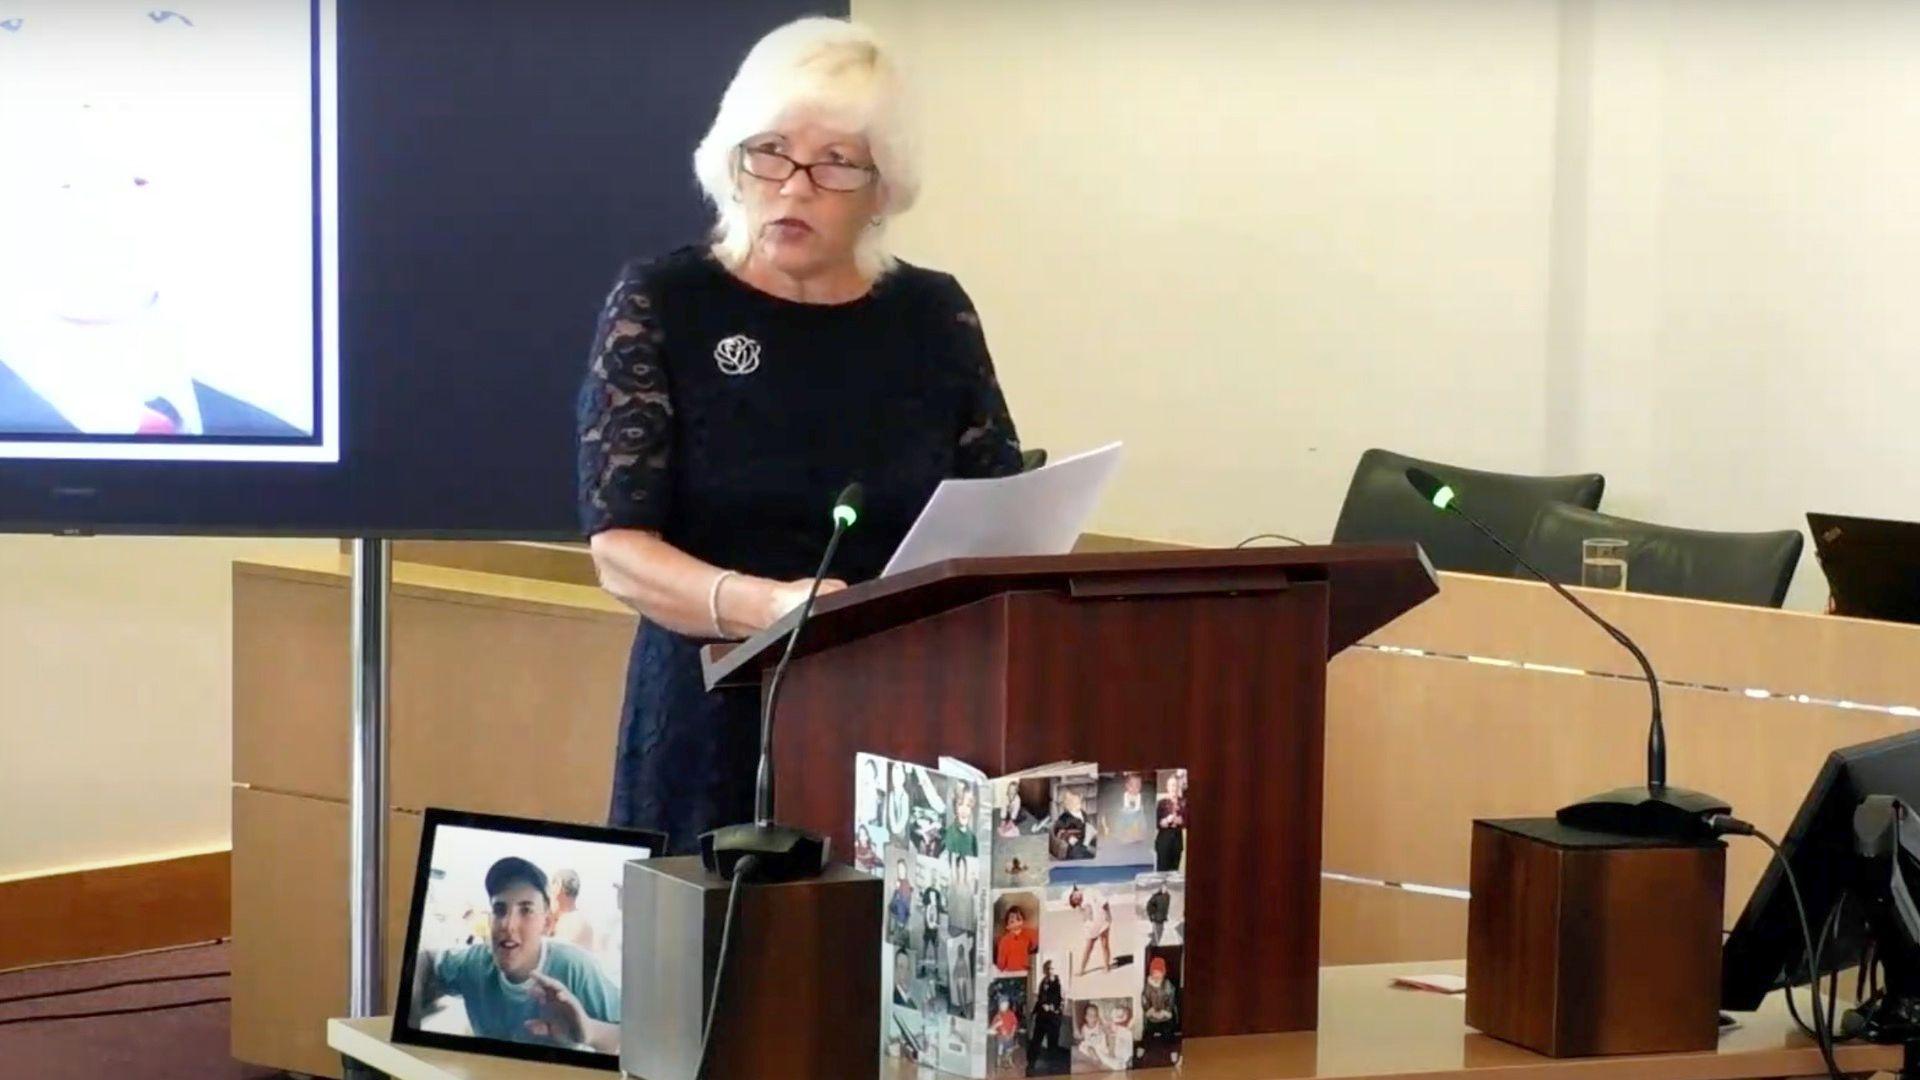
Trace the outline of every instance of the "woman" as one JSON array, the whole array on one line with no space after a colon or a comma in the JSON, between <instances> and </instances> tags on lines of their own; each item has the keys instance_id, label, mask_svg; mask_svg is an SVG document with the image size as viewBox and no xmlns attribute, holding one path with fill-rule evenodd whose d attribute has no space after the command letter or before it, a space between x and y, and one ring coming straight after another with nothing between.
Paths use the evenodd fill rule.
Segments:
<instances>
[{"instance_id":1,"label":"woman","mask_svg":"<svg viewBox=\"0 0 1920 1080\"><path fill-rule=\"evenodd\" d=\"M1185 796L1186 771L1180 770L1172 775L1167 782L1166 793L1157 803L1157 832L1155 842L1156 872L1169 872L1181 869L1184 852L1184 835L1187 817L1187 800Z\"/></svg>"},{"instance_id":2,"label":"woman","mask_svg":"<svg viewBox=\"0 0 1920 1080\"><path fill-rule=\"evenodd\" d=\"M1017 439L972 304L953 277L894 261L884 243L888 219L910 207L919 189L892 62L866 29L844 21L810 17L780 28L754 46L723 97L714 124L694 154L695 173L719 216L712 243L624 266L605 303L579 405L579 504L601 584L644 617L631 656L610 813L613 824L663 830L673 854L694 851L702 832L751 818L758 736L757 691L705 691L697 653L704 642L762 631L800 602L831 531L830 500L850 479L864 483L867 501L859 527L845 535L835 569L847 581L875 577L941 479L1008 475L1020 469Z\"/></svg>"}]
</instances>

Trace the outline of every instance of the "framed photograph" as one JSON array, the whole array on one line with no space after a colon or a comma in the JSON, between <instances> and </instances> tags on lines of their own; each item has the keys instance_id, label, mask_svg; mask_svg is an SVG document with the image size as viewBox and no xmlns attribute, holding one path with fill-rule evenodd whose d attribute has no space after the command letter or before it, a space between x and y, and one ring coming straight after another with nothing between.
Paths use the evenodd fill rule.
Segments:
<instances>
[{"instance_id":1,"label":"framed photograph","mask_svg":"<svg viewBox=\"0 0 1920 1080\"><path fill-rule=\"evenodd\" d=\"M621 892L626 861L653 857L664 850L665 836L652 832L570 824L429 808L425 816L393 1027L393 1042L613 1070L618 1070L621 1011Z\"/></svg>"}]
</instances>

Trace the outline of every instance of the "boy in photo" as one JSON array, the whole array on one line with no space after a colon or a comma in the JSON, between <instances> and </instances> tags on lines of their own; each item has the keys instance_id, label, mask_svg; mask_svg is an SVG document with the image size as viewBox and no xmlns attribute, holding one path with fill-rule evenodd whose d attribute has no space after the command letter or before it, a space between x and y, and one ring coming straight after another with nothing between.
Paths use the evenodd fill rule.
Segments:
<instances>
[{"instance_id":1,"label":"boy in photo","mask_svg":"<svg viewBox=\"0 0 1920 1080\"><path fill-rule=\"evenodd\" d=\"M590 953L578 946L549 938L557 920L546 873L527 860L512 856L497 860L484 876L491 909L488 942L457 949L422 950L416 961L412 1015L423 1016L441 996L459 996L465 1007L473 1035L483 1038L562 1046L606 1054L619 1053L620 993Z\"/></svg>"}]
</instances>

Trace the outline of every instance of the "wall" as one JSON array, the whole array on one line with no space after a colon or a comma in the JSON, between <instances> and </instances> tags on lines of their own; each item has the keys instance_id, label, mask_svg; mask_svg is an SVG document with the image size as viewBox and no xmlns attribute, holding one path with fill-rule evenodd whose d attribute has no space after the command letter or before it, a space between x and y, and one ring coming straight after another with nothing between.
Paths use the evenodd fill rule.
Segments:
<instances>
[{"instance_id":1,"label":"wall","mask_svg":"<svg viewBox=\"0 0 1920 1080\"><path fill-rule=\"evenodd\" d=\"M98 538L88 539L0 536L0 802L0 879L225 847L229 838L231 724L230 565L233 558L308 545L332 551L328 542Z\"/></svg>"},{"instance_id":2,"label":"wall","mask_svg":"<svg viewBox=\"0 0 1920 1080\"><path fill-rule=\"evenodd\" d=\"M1920 67L1900 60L1920 34L1920 6L1889 0L1842 2L1306 0L1170 4L1111 0L855 0L854 13L889 34L922 87L929 185L922 205L897 226L903 253L960 274L979 304L1028 441L1064 450L1125 437L1131 458L1097 528L1220 544L1266 529L1325 539L1357 453L1373 444L1500 470L1598 469L1609 474L1608 510L1706 528L1796 528L1806 508L1914 518L1920 479L1896 466L1920 444L1900 415L1920 387L1920 370L1908 359L1920 314L1900 301L1920 240ZM1792 602L1816 605L1825 586L1809 559Z\"/></svg>"}]
</instances>

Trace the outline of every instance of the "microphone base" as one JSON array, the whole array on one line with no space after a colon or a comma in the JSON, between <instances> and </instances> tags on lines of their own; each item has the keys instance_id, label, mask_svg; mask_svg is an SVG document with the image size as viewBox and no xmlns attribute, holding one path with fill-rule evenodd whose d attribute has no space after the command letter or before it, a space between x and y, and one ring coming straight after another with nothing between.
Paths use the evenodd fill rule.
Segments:
<instances>
[{"instance_id":1,"label":"microphone base","mask_svg":"<svg viewBox=\"0 0 1920 1080\"><path fill-rule=\"evenodd\" d=\"M819 877L826 868L830 847L830 839L807 830L771 822L751 822L722 827L702 835L700 841L702 864L710 871L730 880L740 860L748 856L756 857L751 880L762 883L793 881Z\"/></svg>"},{"instance_id":2,"label":"microphone base","mask_svg":"<svg viewBox=\"0 0 1920 1080\"><path fill-rule=\"evenodd\" d=\"M1616 789L1595 795L1564 807L1557 812L1556 819L1560 824L1574 828L1625 835L1693 840L1711 840L1715 834L1707 820L1713 816L1732 812L1730 804L1716 796L1675 787L1643 785Z\"/></svg>"}]
</instances>

